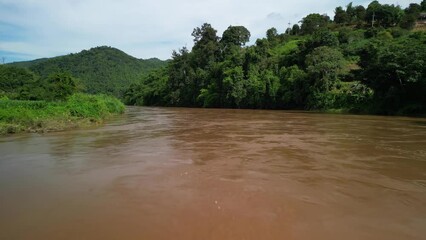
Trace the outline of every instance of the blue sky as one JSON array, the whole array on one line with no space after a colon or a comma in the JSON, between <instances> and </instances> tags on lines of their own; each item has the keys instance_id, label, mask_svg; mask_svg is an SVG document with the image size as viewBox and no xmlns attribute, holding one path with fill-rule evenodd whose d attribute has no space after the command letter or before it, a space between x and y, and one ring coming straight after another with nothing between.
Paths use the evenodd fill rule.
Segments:
<instances>
[{"instance_id":1,"label":"blue sky","mask_svg":"<svg viewBox=\"0 0 426 240\"><path fill-rule=\"evenodd\" d=\"M279 32L283 32L289 23L294 24L310 13L325 13L332 17L335 7L347 5L350 1L322 0L323 1L305 0L292 1L286 0L183 0L179 1L161 0L150 1L144 0L0 0L0 61L4 58L6 62L35 59L45 57L50 57L78 52L82 50L97 46L105 45L118 48L133 56L144 59L154 57L165 59L169 58L172 51L184 46L191 47L192 43L191 31L205 22L210 23L217 30L219 35L230 25L242 25L250 30L253 42L256 38L264 37L266 30L272 27L277 28ZM412 2L420 3L420 0L383 0L379 3L398 4L405 7ZM370 1L351 1L356 5L362 5L367 6Z\"/></svg>"}]
</instances>

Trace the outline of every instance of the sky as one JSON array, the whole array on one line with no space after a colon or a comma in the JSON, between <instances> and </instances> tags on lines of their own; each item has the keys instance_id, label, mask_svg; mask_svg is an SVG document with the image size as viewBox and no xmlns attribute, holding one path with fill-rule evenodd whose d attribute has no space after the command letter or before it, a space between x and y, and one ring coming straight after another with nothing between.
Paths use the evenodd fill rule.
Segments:
<instances>
[{"instance_id":1,"label":"sky","mask_svg":"<svg viewBox=\"0 0 426 240\"><path fill-rule=\"evenodd\" d=\"M117 48L135 57L144 59L156 57L164 60L170 58L172 51L184 47L192 48L193 43L192 30L206 22L211 24L218 32L219 37L228 26L245 26L251 33L251 40L252 44L257 38L264 37L267 29L274 27L281 33L289 26L299 22L303 17L311 13L327 14L333 19L335 6L345 6L351 1L323 0L222 0L182 0L178 1L162 0L0 0L0 63L27 60L68 54L98 46L109 46ZM420 4L421 0L381 0L380 3L398 4L404 7L413 2ZM366 6L372 1L358 0L352 0L353 4Z\"/></svg>"}]
</instances>

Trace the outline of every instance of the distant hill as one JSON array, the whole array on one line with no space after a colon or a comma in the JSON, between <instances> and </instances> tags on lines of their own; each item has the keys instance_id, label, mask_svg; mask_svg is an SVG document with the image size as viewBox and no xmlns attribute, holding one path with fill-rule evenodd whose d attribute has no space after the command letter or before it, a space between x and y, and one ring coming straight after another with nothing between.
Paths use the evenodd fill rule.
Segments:
<instances>
[{"instance_id":1,"label":"distant hill","mask_svg":"<svg viewBox=\"0 0 426 240\"><path fill-rule=\"evenodd\" d=\"M42 77L46 77L52 73L65 71L71 73L74 77L79 78L85 87L85 91L89 93L109 93L118 96L133 83L137 82L145 75L155 69L165 66L166 62L156 58L146 59L138 59L129 55L118 49L110 47L103 46L93 48L89 50L84 50L78 53L51 58L44 58L31 61L10 63L9 65L20 67L24 67L29 69Z\"/></svg>"}]
</instances>

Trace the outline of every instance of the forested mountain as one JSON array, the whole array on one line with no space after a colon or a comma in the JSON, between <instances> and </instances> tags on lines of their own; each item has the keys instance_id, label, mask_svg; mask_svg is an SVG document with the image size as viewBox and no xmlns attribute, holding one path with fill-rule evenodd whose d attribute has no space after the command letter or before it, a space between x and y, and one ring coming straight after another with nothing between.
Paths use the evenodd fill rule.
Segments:
<instances>
[{"instance_id":1,"label":"forested mountain","mask_svg":"<svg viewBox=\"0 0 426 240\"><path fill-rule=\"evenodd\" d=\"M256 108L291 109L336 109L354 112L386 114L413 114L426 113L426 34L419 18L426 9L426 0L420 4L412 3L405 10L397 5L384 4L374 1L367 6L355 6L351 3L344 7L336 7L334 19L324 14L315 13L309 15L280 35L275 28L267 29L265 38L257 39L253 46L245 46L250 37L250 31L243 26L230 26L220 37L210 24L206 23L193 30L194 44L192 49L183 48L174 52L168 66L150 74L139 83L133 85L126 91L124 98L127 104L201 107Z\"/></svg>"},{"instance_id":2,"label":"forested mountain","mask_svg":"<svg viewBox=\"0 0 426 240\"><path fill-rule=\"evenodd\" d=\"M23 67L27 68L42 78L46 78L53 73L64 72L68 72L74 77L78 78L85 91L89 93L108 93L116 96L120 96L124 89L128 88L133 83L137 82L145 75L154 69L164 66L167 62L154 58L145 60L135 58L115 48L103 46L83 51L79 53L51 58L45 58L32 61L12 63L11 66Z\"/></svg>"}]
</instances>

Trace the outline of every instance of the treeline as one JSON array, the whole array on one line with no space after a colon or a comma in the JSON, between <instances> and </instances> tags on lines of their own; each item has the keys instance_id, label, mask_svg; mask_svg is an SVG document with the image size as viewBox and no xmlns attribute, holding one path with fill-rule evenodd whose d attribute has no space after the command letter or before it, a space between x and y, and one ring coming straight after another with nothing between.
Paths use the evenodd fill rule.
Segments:
<instances>
[{"instance_id":1,"label":"treeline","mask_svg":"<svg viewBox=\"0 0 426 240\"><path fill-rule=\"evenodd\" d=\"M419 4L412 3L405 10L395 5L381 4L377 1L371 2L368 7L347 5L345 9L337 6L333 21L326 15L310 14L284 33L279 34L274 27L266 31L266 38L258 39L253 46L245 46L250 37L250 32L243 26L230 26L220 37L210 24L205 24L193 30L194 45L191 51L185 47L172 53L172 59L167 66L150 74L137 84L133 84L124 94L125 103L133 105L147 105L201 107L294 109L337 109L355 112L387 114L417 114L426 112L426 33L421 31L412 31L421 13L426 10L426 4L424 0Z\"/></svg>"},{"instance_id":2,"label":"treeline","mask_svg":"<svg viewBox=\"0 0 426 240\"><path fill-rule=\"evenodd\" d=\"M79 79L75 78L68 72L54 72L44 78L27 69L13 66L4 65L0 65L0 97L16 100L35 100L58 101L64 100L69 96L75 93L83 91L84 87Z\"/></svg>"}]
</instances>

